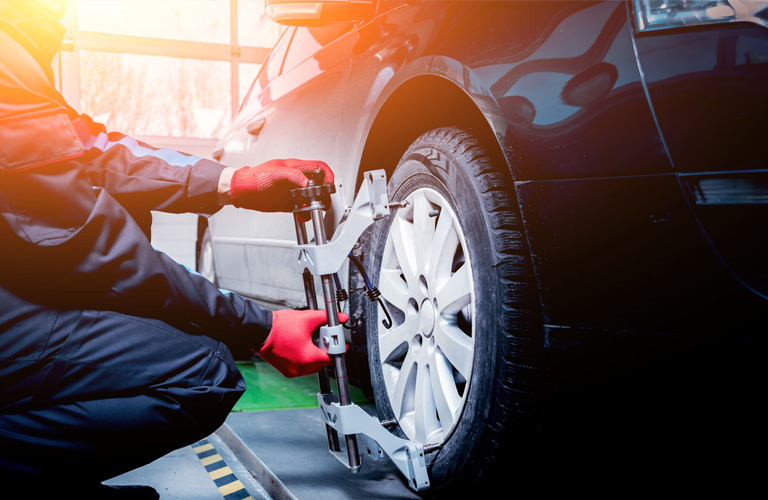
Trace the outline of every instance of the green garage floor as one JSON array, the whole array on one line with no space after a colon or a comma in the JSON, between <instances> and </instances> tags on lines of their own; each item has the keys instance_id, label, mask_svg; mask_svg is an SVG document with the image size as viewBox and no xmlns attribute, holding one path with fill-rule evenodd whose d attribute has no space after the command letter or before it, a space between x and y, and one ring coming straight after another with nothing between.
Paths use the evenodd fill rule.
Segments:
<instances>
[{"instance_id":1,"label":"green garage floor","mask_svg":"<svg viewBox=\"0 0 768 500\"><path fill-rule=\"evenodd\" d=\"M304 408L317 408L318 379L316 375L288 379L284 377L275 369L263 361L254 362L237 362L238 366L246 382L247 387L246 391L233 409L233 411L259 411ZM349 387L353 403L361 405L370 403L358 387ZM332 388L336 383L332 381Z\"/></svg>"}]
</instances>

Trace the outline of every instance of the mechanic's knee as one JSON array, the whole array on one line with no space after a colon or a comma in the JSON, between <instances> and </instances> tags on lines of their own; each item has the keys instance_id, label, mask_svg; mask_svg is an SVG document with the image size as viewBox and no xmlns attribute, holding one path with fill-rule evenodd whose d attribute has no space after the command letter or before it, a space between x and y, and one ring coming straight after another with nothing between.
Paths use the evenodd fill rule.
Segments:
<instances>
[{"instance_id":1,"label":"mechanic's knee","mask_svg":"<svg viewBox=\"0 0 768 500\"><path fill-rule=\"evenodd\" d=\"M241 373L230 351L226 345L221 343L214 357L209 370L203 381L208 382L223 391L226 391L228 397L233 397L232 406L234 405L245 390L246 386Z\"/></svg>"},{"instance_id":2,"label":"mechanic's knee","mask_svg":"<svg viewBox=\"0 0 768 500\"><path fill-rule=\"evenodd\" d=\"M180 404L193 426L212 431L220 426L246 389L245 382L231 354L224 344L220 344L218 349L212 353L210 361L205 372L196 384L184 387L176 387L168 389Z\"/></svg>"}]
</instances>

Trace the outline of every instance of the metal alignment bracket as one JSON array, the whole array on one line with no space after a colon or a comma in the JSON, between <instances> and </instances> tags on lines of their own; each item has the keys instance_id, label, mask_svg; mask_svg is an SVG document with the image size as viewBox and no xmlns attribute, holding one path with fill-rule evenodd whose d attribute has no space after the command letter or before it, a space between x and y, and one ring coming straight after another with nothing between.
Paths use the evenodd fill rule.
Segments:
<instances>
[{"instance_id":1,"label":"metal alignment bracket","mask_svg":"<svg viewBox=\"0 0 768 500\"><path fill-rule=\"evenodd\" d=\"M386 172L382 169L365 172L363 182L352 206L346 210L341 222L330 241L324 245L318 245L311 243L296 246L299 270L308 269L313 275L327 275L335 273L341 268L349 253L364 231L374 222L390 214L387 192Z\"/></svg>"},{"instance_id":2,"label":"metal alignment bracket","mask_svg":"<svg viewBox=\"0 0 768 500\"><path fill-rule=\"evenodd\" d=\"M319 330L319 337L322 341L322 347L325 352L332 355L345 354L346 350L345 336L342 324L333 327L325 326L321 326Z\"/></svg>"},{"instance_id":3,"label":"metal alignment bracket","mask_svg":"<svg viewBox=\"0 0 768 500\"><path fill-rule=\"evenodd\" d=\"M367 450L367 455L374 460L378 460L386 454L389 458L406 478L411 488L417 491L426 490L431 486L427 472L423 446L419 443L398 438L385 429L378 420L353 403L346 406L339 406L335 394L319 393L318 402L326 424L336 430L339 434L348 435L356 434ZM330 452L349 469L348 458L341 452ZM359 467L351 470L357 472Z\"/></svg>"}]
</instances>

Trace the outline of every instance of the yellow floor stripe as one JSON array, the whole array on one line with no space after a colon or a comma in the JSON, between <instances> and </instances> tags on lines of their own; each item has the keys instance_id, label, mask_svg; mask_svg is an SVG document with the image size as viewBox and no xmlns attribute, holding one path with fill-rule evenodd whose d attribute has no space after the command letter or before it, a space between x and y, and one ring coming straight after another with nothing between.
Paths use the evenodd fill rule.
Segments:
<instances>
[{"instance_id":1,"label":"yellow floor stripe","mask_svg":"<svg viewBox=\"0 0 768 500\"><path fill-rule=\"evenodd\" d=\"M231 483L223 485L218 488L221 494L224 496L228 495L236 491L238 491L245 488L239 480L236 480Z\"/></svg>"},{"instance_id":2,"label":"yellow floor stripe","mask_svg":"<svg viewBox=\"0 0 768 500\"><path fill-rule=\"evenodd\" d=\"M200 459L202 464L205 466L223 460L221 456L218 454L214 454L214 455Z\"/></svg>"},{"instance_id":3,"label":"yellow floor stripe","mask_svg":"<svg viewBox=\"0 0 768 500\"><path fill-rule=\"evenodd\" d=\"M202 440L193 450L197 455L204 467L214 463L221 462L221 467L207 472L214 482L231 474L234 475L233 471L224 461L220 454L216 453L210 456L202 458L199 455L203 453L210 452L210 450L216 451L213 445ZM217 487L219 491L224 498L238 492L246 492L243 484L237 478L229 483ZM252 496L248 496L242 500L253 500Z\"/></svg>"},{"instance_id":4,"label":"yellow floor stripe","mask_svg":"<svg viewBox=\"0 0 768 500\"><path fill-rule=\"evenodd\" d=\"M220 468L209 472L209 476L214 480L219 479L219 478L233 473L229 467L227 466Z\"/></svg>"},{"instance_id":5,"label":"yellow floor stripe","mask_svg":"<svg viewBox=\"0 0 768 500\"><path fill-rule=\"evenodd\" d=\"M197 454L213 449L213 445L209 443L204 445L203 445L193 448L193 451Z\"/></svg>"}]
</instances>

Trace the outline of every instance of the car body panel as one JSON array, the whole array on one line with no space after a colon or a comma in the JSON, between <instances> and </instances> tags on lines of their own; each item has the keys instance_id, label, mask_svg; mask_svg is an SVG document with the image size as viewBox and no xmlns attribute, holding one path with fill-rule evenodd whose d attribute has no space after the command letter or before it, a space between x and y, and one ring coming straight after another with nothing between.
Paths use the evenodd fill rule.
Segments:
<instances>
[{"instance_id":1,"label":"car body panel","mask_svg":"<svg viewBox=\"0 0 768 500\"><path fill-rule=\"evenodd\" d=\"M734 326L755 317L754 313L765 310L761 300L735 280L712 251L708 241L694 217L674 175L520 182L516 186L525 215L525 224L531 244L546 322L549 326L589 330L711 334L734 333Z\"/></svg>"},{"instance_id":2,"label":"car body panel","mask_svg":"<svg viewBox=\"0 0 768 500\"><path fill-rule=\"evenodd\" d=\"M541 16L535 11L536 5L525 8L496 1L491 14L486 13L488 2L468 2L460 7L463 18L489 19L498 29L494 30L480 22L451 31L460 40L473 40L477 46L495 45L500 51L477 54L473 45L462 47L439 33L439 19L448 15L438 2L427 2L412 8L397 10L361 28L362 40L376 40L365 50L355 55L346 106L358 113L350 118L346 113L344 133L357 134L358 156L341 163L358 164L364 142L378 113L393 93L410 79L430 75L446 77L476 102L505 152L517 180L651 174L669 172L671 168L642 87L639 71L635 62L626 5L615 2L561 2L551 14L556 23L530 22ZM573 81L596 69L616 72L611 88L587 88L591 82L581 83L581 102L551 99L551 95L560 95ZM538 24L541 32L527 32L533 46L520 48L520 54L510 54L500 49L520 44L516 34L518 25ZM578 43L562 44L563 39L576 39ZM633 150L627 154L627 142L632 142ZM603 33L599 28L603 23L610 23ZM596 136L605 140L596 148ZM403 31L393 33L392 25ZM617 121L626 126L615 127Z\"/></svg>"},{"instance_id":3,"label":"car body panel","mask_svg":"<svg viewBox=\"0 0 768 500\"><path fill-rule=\"evenodd\" d=\"M410 81L429 75L447 79L474 101L506 153L516 179L545 179L555 177L597 177L668 173L672 170L644 94L634 57L629 23L624 4L608 3L589 7L561 4L566 13L555 13L560 22L541 26L561 39L569 36L568 29L582 31L593 38L592 30L584 29L583 23L603 23L612 18L615 26L604 42L607 46L598 51L605 59L593 56L585 61L577 60L595 44L595 40L585 40L576 47L544 41L518 60L496 63L499 53L484 57L472 55L471 67L456 58L470 58L460 46L450 50L440 45L430 47L420 40L434 38L431 30L437 24L424 12L435 8L429 4L421 11L397 11L390 14L402 18L378 24L401 26L404 30L385 48L375 44L354 58L352 71L356 78L348 84L362 90L350 92L346 107L360 109L359 114L345 113L345 133L357 136L352 142L361 150L376 117L395 92ZM541 198L521 205L533 254L543 257L534 260L551 323L561 325L592 325L596 328L606 327L606 323L594 320L605 313L608 303L575 317L569 314L571 288L558 281L560 260L546 257L555 249L575 250L583 257L577 268L606 266L609 261L597 254L580 250L583 240L580 234L569 231L558 231L548 225L538 225L543 220L558 221L580 211L582 207L575 206L568 200L546 199L544 214L540 209ZM572 76L601 63L621 66L615 87L581 107L545 100L540 94L560 94ZM615 290L615 282L630 282L635 272L653 274L659 263L651 259L641 263L646 268L630 270L621 264L609 272L593 274L588 284L596 290ZM587 233L600 234L601 228L611 225L616 211L589 210L590 215L579 223ZM543 104L546 109L536 116L565 117L524 121L514 106L499 105L520 99ZM563 73L542 71L534 84L517 88L514 80L522 81L535 75L524 66L545 70L550 66L560 67ZM613 185L605 182L593 184L606 192L597 191L591 195L610 199ZM678 215L696 232L686 205L678 204ZM475 39L480 46L488 33L480 28L477 34L461 33L461 39ZM631 152L625 150L630 137L642 138ZM666 206L642 207L653 213L667 213ZM653 190L647 181L637 183L638 188ZM678 201L682 200L681 189L672 183ZM347 163L359 164L360 152ZM561 295L546 292L559 289L569 290ZM527 201L533 200L532 194L518 193ZM641 328L645 325L624 325L624 328ZM373 23L363 29L374 30L379 28ZM384 37L368 35L362 38L380 39ZM617 120L628 127L615 127ZM619 206L621 198L612 198ZM421 24L411 18L422 18Z\"/></svg>"},{"instance_id":4,"label":"car body panel","mask_svg":"<svg viewBox=\"0 0 768 500\"><path fill-rule=\"evenodd\" d=\"M235 133L224 139L226 163L236 157L235 167L281 157L304 157L328 161L342 184L327 222L337 223L344 205L351 203L363 169L384 168L390 172L411 140L431 127L462 125L481 137L508 167L519 200L547 324L557 329L668 332L690 331L715 322L726 325L728 315L745 317L765 307L758 293L764 269L738 273L723 265L724 257L712 248L713 234L702 230L703 219L691 190L692 166L680 171L676 158L699 141L684 132L665 142L668 118L675 108L660 112L648 102L671 104L660 97L671 91L661 69L643 80L650 37L635 37L628 2L381 2L375 18L344 29L314 57L301 58L263 90L256 111L244 107L233 128L243 128L253 118L267 118L257 141L249 140L246 157L227 156ZM290 215L249 214L235 225L247 240L247 264L250 295L278 303L303 305L302 283L290 249L294 236ZM750 248L752 261L760 260L749 221L738 248ZM420 104L431 100L430 89L438 88L449 99L437 110ZM210 219L215 242L226 243L219 231L227 211ZM686 101L700 119L707 118L706 108L697 109L694 101ZM233 248L222 254L217 245L217 261L236 257ZM757 103L766 98L753 91Z\"/></svg>"},{"instance_id":5,"label":"car body panel","mask_svg":"<svg viewBox=\"0 0 768 500\"><path fill-rule=\"evenodd\" d=\"M765 118L768 112L768 28L750 23L736 23L685 30L670 30L639 35L636 40L639 60L644 72L650 98L676 170L681 173L681 180L697 217L721 260L743 285L764 297L768 297L768 261L764 256L768 223L768 166L764 152Z\"/></svg>"},{"instance_id":6,"label":"car body panel","mask_svg":"<svg viewBox=\"0 0 768 500\"><path fill-rule=\"evenodd\" d=\"M518 60L496 64L492 61L474 66L474 70L482 75L502 108L509 124L506 140L509 148L517 154L517 160L511 162L515 180L554 179L657 174L670 172L670 166L642 88L640 74L634 59L630 27L624 4L615 2L591 4L585 2L576 6L564 4L548 37Z\"/></svg>"},{"instance_id":7,"label":"car body panel","mask_svg":"<svg viewBox=\"0 0 768 500\"><path fill-rule=\"evenodd\" d=\"M238 131L224 141L230 143L239 140L245 144L243 155L238 155L225 146L222 161L232 166L256 165L274 158L293 158L322 160L331 165L337 164L339 144L338 124L341 118L344 83L347 77L350 51L354 42L354 34L346 29L330 28L286 32L293 44L303 43L313 45L305 51L310 57L293 57L289 50L282 64L280 73L255 95L251 96L242 108L235 127ZM211 218L210 223L215 247L241 246L242 253L214 252L218 269L239 268L241 275L247 272L247 279L222 279L222 286L237 285L233 290L273 303L290 306L299 306L304 298L302 282L297 271L293 247L296 240L293 217L283 213L260 213L242 210L228 210ZM302 121L287 119L293 109L307 109ZM260 121L257 134L244 132L248 125Z\"/></svg>"}]
</instances>

